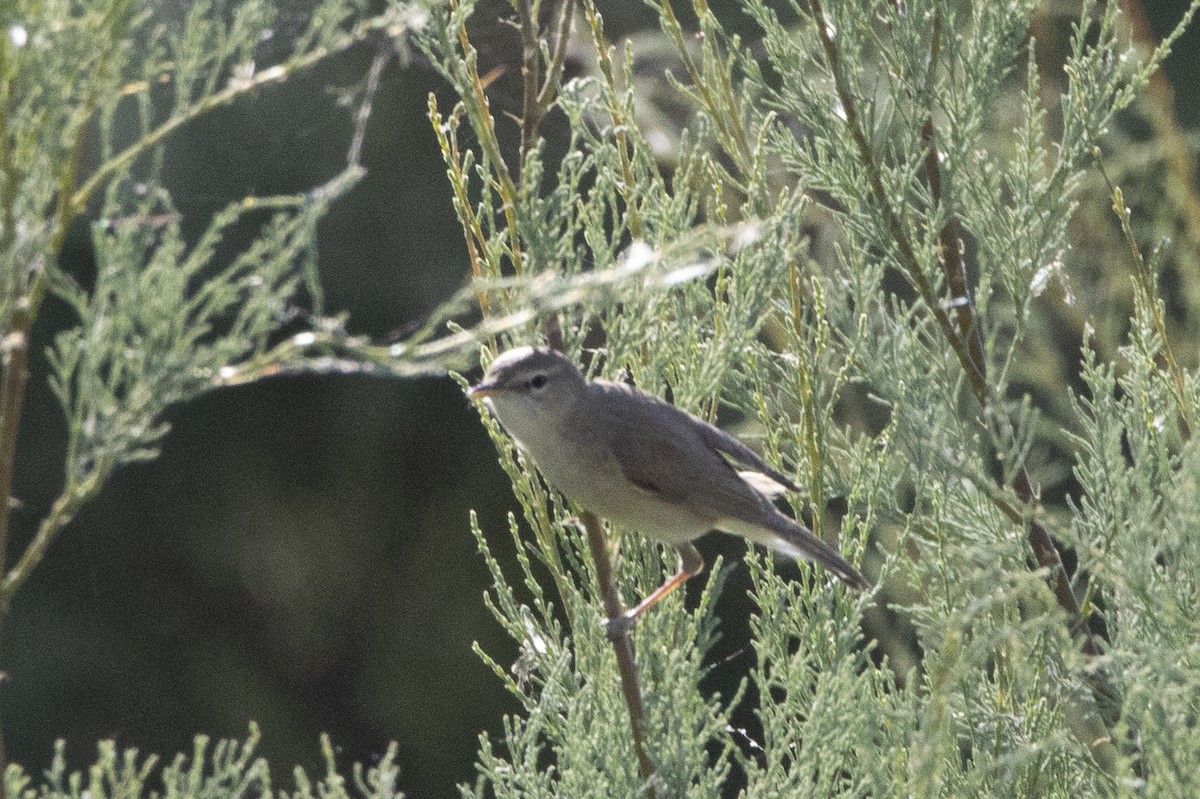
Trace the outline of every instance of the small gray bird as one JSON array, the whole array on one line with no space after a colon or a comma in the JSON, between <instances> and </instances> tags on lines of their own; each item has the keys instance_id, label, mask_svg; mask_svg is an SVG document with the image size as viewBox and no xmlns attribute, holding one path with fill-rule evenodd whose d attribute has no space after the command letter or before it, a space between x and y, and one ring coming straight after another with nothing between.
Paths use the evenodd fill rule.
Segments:
<instances>
[{"instance_id":1,"label":"small gray bird","mask_svg":"<svg viewBox=\"0 0 1200 799\"><path fill-rule=\"evenodd\" d=\"M800 489L735 438L692 415L628 385L602 380L587 382L575 365L560 353L541 348L520 347L506 352L495 359L480 383L468 391L471 398L483 398L509 434L530 455L549 482L587 510L677 547L680 558L679 571L622 618L607 621L610 635L626 633L640 614L704 568L704 560L690 541L713 529L733 533L792 557L816 561L856 589L869 589L870 583L830 546L773 506L768 494ZM739 473L731 462L750 469Z\"/></svg>"}]
</instances>

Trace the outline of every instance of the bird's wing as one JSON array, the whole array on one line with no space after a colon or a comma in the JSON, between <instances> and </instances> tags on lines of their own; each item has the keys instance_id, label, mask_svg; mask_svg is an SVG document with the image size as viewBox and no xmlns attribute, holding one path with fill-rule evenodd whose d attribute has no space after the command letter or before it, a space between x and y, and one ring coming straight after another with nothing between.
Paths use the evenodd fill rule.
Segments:
<instances>
[{"instance_id":1,"label":"bird's wing","mask_svg":"<svg viewBox=\"0 0 1200 799\"><path fill-rule=\"evenodd\" d=\"M670 405L657 401L648 404L643 396L634 396L624 386L615 386L603 388L610 391L610 402L621 405L621 416L629 423L599 431L612 451L625 477L638 486L672 503L710 511L716 519L725 516L756 518L761 514L761 504L766 500L750 483L742 478L722 454L727 449L714 447L702 421ZM761 460L737 441L725 436L754 459L746 465L766 467ZM731 456L741 460L740 453L735 451Z\"/></svg>"},{"instance_id":2,"label":"bird's wing","mask_svg":"<svg viewBox=\"0 0 1200 799\"><path fill-rule=\"evenodd\" d=\"M754 452L737 439L724 431L695 417L691 418L699 426L701 435L710 447L728 456L738 463L761 473L788 491L798 492L800 489L791 480L771 467Z\"/></svg>"}]
</instances>

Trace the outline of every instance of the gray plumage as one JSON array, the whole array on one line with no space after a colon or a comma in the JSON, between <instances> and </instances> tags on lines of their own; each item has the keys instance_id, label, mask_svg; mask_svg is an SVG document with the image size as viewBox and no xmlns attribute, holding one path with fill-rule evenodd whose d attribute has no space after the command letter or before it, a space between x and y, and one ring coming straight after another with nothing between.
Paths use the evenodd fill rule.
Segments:
<instances>
[{"instance_id":1,"label":"gray plumage","mask_svg":"<svg viewBox=\"0 0 1200 799\"><path fill-rule=\"evenodd\" d=\"M508 351L497 358L470 395L484 398L508 433L531 456L550 483L587 510L680 548L681 573L631 613L635 615L704 565L689 541L713 529L737 534L790 556L817 562L857 589L871 585L831 547L803 526L779 512L763 489L798 490L794 484L734 437L688 413L628 385L602 380L587 382L570 360L551 350L524 347ZM733 463L748 468L740 474Z\"/></svg>"}]
</instances>

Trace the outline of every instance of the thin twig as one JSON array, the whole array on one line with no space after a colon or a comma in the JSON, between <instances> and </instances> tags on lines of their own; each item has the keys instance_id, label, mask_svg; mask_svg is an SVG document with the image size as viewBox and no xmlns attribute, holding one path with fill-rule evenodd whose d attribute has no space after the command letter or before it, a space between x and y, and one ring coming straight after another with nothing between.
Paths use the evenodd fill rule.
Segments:
<instances>
[{"instance_id":1,"label":"thin twig","mask_svg":"<svg viewBox=\"0 0 1200 799\"><path fill-rule=\"evenodd\" d=\"M1100 148L1093 145L1092 152L1097 169L1108 187L1112 210L1119 220L1124 238L1127 244L1134 267L1134 275L1148 308L1161 350L1156 361L1156 368L1166 370L1172 381L1172 386L1179 408L1178 425L1184 441L1190 440L1194 426L1192 415L1193 404L1186 389L1184 373L1178 363L1169 337L1156 283L1139 249L1132 229L1130 209L1125 204L1122 190L1111 178L1105 166Z\"/></svg>"},{"instance_id":2,"label":"thin twig","mask_svg":"<svg viewBox=\"0 0 1200 799\"><path fill-rule=\"evenodd\" d=\"M13 138L10 134L9 100L11 96L8 37L0 37L0 175L4 176L0 184L0 252L7 253L12 251L17 238L16 205L20 191L21 183L14 157ZM20 291L20 270L14 269L0 280L0 308L7 308Z\"/></svg>"},{"instance_id":3,"label":"thin twig","mask_svg":"<svg viewBox=\"0 0 1200 799\"><path fill-rule=\"evenodd\" d=\"M663 28L670 35L691 82L691 88L704 105L710 119L717 127L724 139L733 143L733 147L727 147L727 152L737 163L743 174L750 175L753 170L753 152L734 98L727 68L709 80L704 70L696 65L685 39L685 33L676 16L669 0L664 0L656 5L663 18ZM706 3L694 2L694 8L700 27L702 47L706 49L718 47L715 37L704 33L710 12ZM718 64L723 60L718 56L713 59Z\"/></svg>"},{"instance_id":4,"label":"thin twig","mask_svg":"<svg viewBox=\"0 0 1200 799\"><path fill-rule=\"evenodd\" d=\"M551 52L551 57L543 85L539 92L537 100L540 114L544 115L555 100L560 85L575 14L576 0L565 0L561 8L560 18Z\"/></svg>"},{"instance_id":5,"label":"thin twig","mask_svg":"<svg viewBox=\"0 0 1200 799\"><path fill-rule=\"evenodd\" d=\"M538 23L530 0L518 0L519 29L521 34L522 52L523 106L521 122L520 161L521 176L523 176L526 161L536 138L541 118L541 107L538 101L539 87L541 83L540 35L538 29Z\"/></svg>"},{"instance_id":6,"label":"thin twig","mask_svg":"<svg viewBox=\"0 0 1200 799\"><path fill-rule=\"evenodd\" d=\"M59 174L59 186L57 206L55 217L57 228L51 244L51 250L56 253L61 250L71 222L86 202L86 195L80 203L73 193L88 126L87 121L92 118L99 104L101 90L104 84L104 74L107 70L112 53L122 41L123 25L127 21L126 4L117 3L107 13L102 35L104 46L92 71L89 89L86 98L82 104L83 113L78 116L79 122L73 134L67 160ZM40 297L34 296L32 304L33 316L37 313Z\"/></svg>"},{"instance_id":7,"label":"thin twig","mask_svg":"<svg viewBox=\"0 0 1200 799\"><path fill-rule=\"evenodd\" d=\"M0 571L6 568L10 516L13 502L11 496L15 467L15 449L25 389L28 378L29 332L31 321L27 300L21 299L13 316L12 331L3 342L3 377L0 383ZM8 767L2 729L0 726L0 799L6 799L7 793L4 776ZM10 592L0 589L0 628L3 627L11 598Z\"/></svg>"},{"instance_id":8,"label":"thin twig","mask_svg":"<svg viewBox=\"0 0 1200 799\"><path fill-rule=\"evenodd\" d=\"M351 167L361 167L362 152L365 140L367 124L371 116L373 101L378 90L380 76L384 68L394 55L394 51L381 47L374 58L368 73L362 100L356 114L354 130L347 156L347 165Z\"/></svg>"},{"instance_id":9,"label":"thin twig","mask_svg":"<svg viewBox=\"0 0 1200 799\"><path fill-rule=\"evenodd\" d=\"M592 33L600 68L605 80L606 99L620 158L622 177L621 192L625 200L630 234L635 239L640 239L642 235L640 215L632 194L635 185L628 133L634 126L626 123L619 113L618 93L608 46L604 33L602 17L595 6L594 0L586 0L584 11Z\"/></svg>"},{"instance_id":10,"label":"thin twig","mask_svg":"<svg viewBox=\"0 0 1200 799\"><path fill-rule=\"evenodd\" d=\"M941 231L943 269L949 286L958 288L949 304L956 308L957 320L952 320L927 277L901 220L891 203L859 117L855 98L848 85L836 44L820 0L809 0L810 11L845 115L845 123L858 151L859 157L868 170L870 191L886 221L905 271L964 369L969 384L989 428L1008 424L1008 420L995 410L997 405L988 379L981 338L981 328L966 290L965 271L957 232L953 228ZM1072 631L1084 635L1083 652L1096 656L1102 651L1091 632L1068 578L1059 552L1046 528L1031 516L1037 501L1036 491L1023 465L1014 475L1012 488L1025 507L1019 508L1002 500L1000 491L987 493L1013 522L1025 526L1029 543L1040 567L1047 568L1057 602L1071 617ZM927 157L937 164L937 153L932 147L932 126L929 122Z\"/></svg>"},{"instance_id":11,"label":"thin twig","mask_svg":"<svg viewBox=\"0 0 1200 799\"><path fill-rule=\"evenodd\" d=\"M12 569L8 571L0 585L0 609L6 610L13 597L41 561L58 532L69 523L84 504L96 495L111 473L109 465L103 465L94 471L82 482L67 486L55 502L50 511L42 521L34 537Z\"/></svg>"},{"instance_id":12,"label":"thin twig","mask_svg":"<svg viewBox=\"0 0 1200 799\"><path fill-rule=\"evenodd\" d=\"M642 780L647 784L647 796L655 797L654 786L649 784L655 773L655 767L649 756L644 702L641 694L632 641L630 635L620 635L610 638L616 656L621 682L622 691L629 713L635 751ZM621 619L626 611L617 588L606 539L601 522L595 514L586 511L581 514L595 568L605 614L608 619Z\"/></svg>"},{"instance_id":13,"label":"thin twig","mask_svg":"<svg viewBox=\"0 0 1200 799\"><path fill-rule=\"evenodd\" d=\"M499 267L492 268L485 260L488 254L487 238L474 211L469 191L470 181L458 146L457 127L465 108L462 103L457 104L449 116L444 117L438 111L436 94L431 92L428 97L428 115L446 165L468 253L468 259L475 281L499 276ZM477 293L478 303L482 317L486 321L492 313L486 291Z\"/></svg>"},{"instance_id":14,"label":"thin twig","mask_svg":"<svg viewBox=\"0 0 1200 799\"><path fill-rule=\"evenodd\" d=\"M97 170L70 198L70 208L76 212L82 209L94 191L141 155L193 120L269 84L279 83L331 56L344 51L379 31L391 31L397 21L390 16L385 15L371 19L358 26L335 45L318 48L304 55L261 71L248 80L236 82L224 90L202 100L139 139L136 143L102 164Z\"/></svg>"},{"instance_id":15,"label":"thin twig","mask_svg":"<svg viewBox=\"0 0 1200 799\"><path fill-rule=\"evenodd\" d=\"M0 383L0 570L6 569L10 516L12 507L11 494L15 470L14 465L17 436L28 375L29 342L28 338L29 316L26 308L19 308L12 321L13 330L3 342L3 377ZM0 590L0 629L7 614L9 596Z\"/></svg>"},{"instance_id":16,"label":"thin twig","mask_svg":"<svg viewBox=\"0 0 1200 799\"><path fill-rule=\"evenodd\" d=\"M514 273L519 276L525 272L525 266L519 228L516 215L518 192L501 150L486 91L486 82L478 73L476 52L470 41L464 20L457 30L457 38L463 55L471 90L467 110L472 120L480 145L488 159L492 162L492 172L501 201L509 242L510 256ZM459 11L459 0L449 0L453 12Z\"/></svg>"}]
</instances>

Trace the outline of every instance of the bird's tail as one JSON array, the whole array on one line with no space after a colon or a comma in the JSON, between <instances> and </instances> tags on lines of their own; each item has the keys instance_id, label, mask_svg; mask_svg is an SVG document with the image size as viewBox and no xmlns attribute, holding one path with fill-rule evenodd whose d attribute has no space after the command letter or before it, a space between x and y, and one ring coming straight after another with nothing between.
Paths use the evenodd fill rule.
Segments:
<instances>
[{"instance_id":1,"label":"bird's tail","mask_svg":"<svg viewBox=\"0 0 1200 799\"><path fill-rule=\"evenodd\" d=\"M815 562L832 572L851 587L860 590L869 590L873 585L832 547L817 537L808 529L779 512L771 515L769 531L759 527L753 530L741 529L733 531L791 557Z\"/></svg>"}]
</instances>

